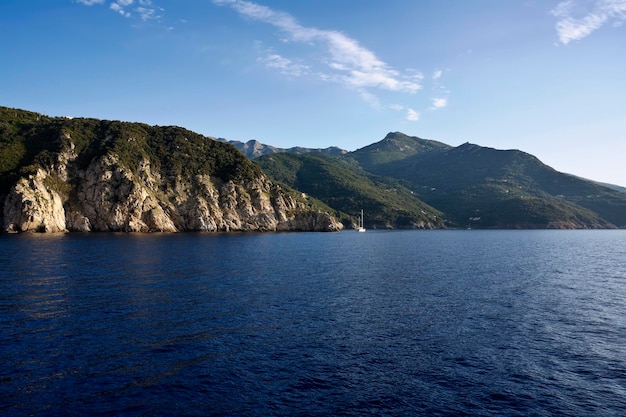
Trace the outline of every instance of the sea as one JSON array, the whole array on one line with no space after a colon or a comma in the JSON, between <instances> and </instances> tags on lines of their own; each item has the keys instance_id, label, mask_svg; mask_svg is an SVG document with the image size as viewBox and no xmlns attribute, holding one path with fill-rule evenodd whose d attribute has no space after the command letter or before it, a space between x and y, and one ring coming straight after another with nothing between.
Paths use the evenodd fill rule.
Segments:
<instances>
[{"instance_id":1,"label":"sea","mask_svg":"<svg viewBox=\"0 0 626 417\"><path fill-rule=\"evenodd\" d=\"M0 416L626 416L626 230L506 230L368 231L364 234L349 230L337 233L28 234L0 235Z\"/></svg>"}]
</instances>

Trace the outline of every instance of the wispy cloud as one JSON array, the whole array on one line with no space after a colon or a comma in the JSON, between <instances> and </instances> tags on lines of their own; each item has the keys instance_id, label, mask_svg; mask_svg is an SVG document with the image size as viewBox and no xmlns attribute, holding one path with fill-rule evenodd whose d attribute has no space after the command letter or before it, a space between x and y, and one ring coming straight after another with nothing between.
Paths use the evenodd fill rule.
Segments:
<instances>
[{"instance_id":1,"label":"wispy cloud","mask_svg":"<svg viewBox=\"0 0 626 417\"><path fill-rule=\"evenodd\" d=\"M626 19L626 0L567 0L559 3L551 12L557 19L556 27L560 43L567 44L572 41L583 39L604 25L611 22L615 25L621 25Z\"/></svg>"},{"instance_id":2,"label":"wispy cloud","mask_svg":"<svg viewBox=\"0 0 626 417\"><path fill-rule=\"evenodd\" d=\"M324 57L322 61L308 65L297 62L296 71L289 71L291 75L300 74L315 75L324 80L336 82L353 89L367 102L374 107L380 107L379 99L373 95L372 90L380 90L412 94L420 90L422 86L423 74L413 70L398 71L380 59L371 51L359 44L359 42L338 31L301 26L291 15L245 0L213 0L215 4L229 6L243 16L269 24L280 30L288 42L305 44L313 48L320 48ZM265 61L269 66L282 71L286 68L291 70L294 61L272 53Z\"/></svg>"},{"instance_id":3,"label":"wispy cloud","mask_svg":"<svg viewBox=\"0 0 626 417\"><path fill-rule=\"evenodd\" d=\"M97 4L101 4L105 3L105 0L74 0L78 3L83 4L89 6Z\"/></svg>"},{"instance_id":4,"label":"wispy cloud","mask_svg":"<svg viewBox=\"0 0 626 417\"><path fill-rule=\"evenodd\" d=\"M109 2L109 9L127 18L137 16L143 21L159 19L161 17L159 13L165 10L153 4L152 0L118 0ZM74 0L78 3L89 6L100 4L105 4L108 2L104 0Z\"/></svg>"},{"instance_id":5,"label":"wispy cloud","mask_svg":"<svg viewBox=\"0 0 626 417\"><path fill-rule=\"evenodd\" d=\"M444 73L443 69L436 69L432 74L432 86L431 88L435 97L431 98L432 105L430 106L429 110L436 110L441 109L447 106L448 102L447 96L450 94L449 90L441 84L441 79Z\"/></svg>"},{"instance_id":6,"label":"wispy cloud","mask_svg":"<svg viewBox=\"0 0 626 417\"><path fill-rule=\"evenodd\" d=\"M270 53L265 56L259 59L262 62L269 68L276 69L282 74L295 77L299 77L304 75L309 72L309 67L294 60L287 58L275 53Z\"/></svg>"},{"instance_id":7,"label":"wispy cloud","mask_svg":"<svg viewBox=\"0 0 626 417\"><path fill-rule=\"evenodd\" d=\"M383 107L378 97L365 89L358 89L359 96L363 101L375 109L382 109ZM398 106L388 106L392 109L398 111L404 108L399 104Z\"/></svg>"},{"instance_id":8,"label":"wispy cloud","mask_svg":"<svg viewBox=\"0 0 626 417\"><path fill-rule=\"evenodd\" d=\"M432 101L432 105L431 109L435 110L438 109L443 108L447 106L447 98L433 98Z\"/></svg>"},{"instance_id":9,"label":"wispy cloud","mask_svg":"<svg viewBox=\"0 0 626 417\"><path fill-rule=\"evenodd\" d=\"M410 121L418 121L420 117L420 113L411 108L408 108L407 111L406 119Z\"/></svg>"},{"instance_id":10,"label":"wispy cloud","mask_svg":"<svg viewBox=\"0 0 626 417\"><path fill-rule=\"evenodd\" d=\"M118 2L114 2L110 4L110 9L116 12L125 17L130 17L131 13L125 10L125 7L129 5L129 4L125 4L128 2L120 1ZM132 4L132 0L129 3Z\"/></svg>"}]
</instances>

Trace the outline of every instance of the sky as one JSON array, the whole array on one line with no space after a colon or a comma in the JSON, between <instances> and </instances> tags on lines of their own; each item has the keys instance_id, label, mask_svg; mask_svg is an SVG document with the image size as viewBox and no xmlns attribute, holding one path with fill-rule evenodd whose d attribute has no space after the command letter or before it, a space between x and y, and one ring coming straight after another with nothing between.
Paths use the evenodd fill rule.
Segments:
<instances>
[{"instance_id":1,"label":"sky","mask_svg":"<svg viewBox=\"0 0 626 417\"><path fill-rule=\"evenodd\" d=\"M626 0L82 0L1 0L0 9L0 105L34 111L51 116L70 116L182 126L204 135L246 142L252 139L278 147L338 147L351 151L382 140L388 132L396 131L457 146L466 142L499 149L518 149L532 154L559 171L626 187Z\"/></svg>"}]
</instances>

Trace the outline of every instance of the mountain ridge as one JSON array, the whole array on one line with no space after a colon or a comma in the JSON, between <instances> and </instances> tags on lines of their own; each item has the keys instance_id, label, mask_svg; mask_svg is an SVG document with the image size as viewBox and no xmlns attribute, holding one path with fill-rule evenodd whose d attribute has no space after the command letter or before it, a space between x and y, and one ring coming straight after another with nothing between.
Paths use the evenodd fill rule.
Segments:
<instances>
[{"instance_id":1,"label":"mountain ridge","mask_svg":"<svg viewBox=\"0 0 626 417\"><path fill-rule=\"evenodd\" d=\"M496 228L626 228L626 195L607 186L569 174L561 173L546 165L533 155L514 149L503 150L481 146L467 142L455 147L440 142L407 135L400 132L389 132L382 140L340 156L342 160L351 162L355 170L361 170L364 175L381 183L393 183L409 192L423 204L444 215L447 227ZM261 167L272 177L274 171L264 158L258 158ZM367 206L368 196L361 196L361 204ZM409 221L392 227L408 227ZM323 200L328 196L312 194ZM351 214L355 212L354 203L350 209ZM379 222L377 226L384 227L384 222ZM343 206L337 209L344 210L348 207Z\"/></svg>"},{"instance_id":2,"label":"mountain ridge","mask_svg":"<svg viewBox=\"0 0 626 417\"><path fill-rule=\"evenodd\" d=\"M626 228L626 192L596 182L556 171L532 155L519 150L501 150L468 143L456 146L391 131L383 139L351 152L335 147L320 149L297 147L281 149L252 140L245 143L203 136L176 126L149 126L145 124L94 119L51 117L22 110L0 107L0 199L3 230L88 230L169 231L192 230L222 231L245 230L339 230L344 227L354 227L357 215L364 208L370 228Z\"/></svg>"},{"instance_id":3,"label":"mountain ridge","mask_svg":"<svg viewBox=\"0 0 626 417\"><path fill-rule=\"evenodd\" d=\"M454 213L453 220L459 224L466 218L478 217L470 215L473 207L485 206L485 201L490 199L489 210L494 210L499 206L504 210L527 211L528 216L511 224L483 215L481 219L485 227L515 227L516 222L527 225L532 224L550 226L551 221L539 220L539 213L532 213L533 209L523 209L531 204L543 206L545 210L561 210L563 218L551 220L555 226L558 221L568 222L574 227L624 227L626 223L626 210L621 214L612 205L626 209L626 200L622 194L593 182L559 172L544 164L535 156L519 150L502 150L465 143L459 146L447 148L441 151L416 154L390 164L382 164L376 167L370 167L371 171L379 175L384 175L407 181L422 200L448 214ZM461 199L449 197L457 194ZM596 212L597 217L588 211Z\"/></svg>"},{"instance_id":4,"label":"mountain ridge","mask_svg":"<svg viewBox=\"0 0 626 417\"><path fill-rule=\"evenodd\" d=\"M224 138L217 138L216 140L235 146L240 151L249 158L251 159L270 154L285 152L299 154L320 152L330 155L342 155L349 152L338 147L333 146L325 148L309 148L297 146L289 148L280 148L265 144L253 139L246 142L228 140Z\"/></svg>"}]
</instances>

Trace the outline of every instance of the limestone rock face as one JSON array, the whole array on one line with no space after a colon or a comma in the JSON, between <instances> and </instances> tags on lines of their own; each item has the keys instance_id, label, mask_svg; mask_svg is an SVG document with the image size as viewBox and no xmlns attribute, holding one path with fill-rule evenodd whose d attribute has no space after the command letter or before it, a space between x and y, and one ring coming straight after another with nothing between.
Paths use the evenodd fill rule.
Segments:
<instances>
[{"instance_id":1,"label":"limestone rock face","mask_svg":"<svg viewBox=\"0 0 626 417\"><path fill-rule=\"evenodd\" d=\"M63 232L67 230L63 203L59 193L51 189L46 183L49 176L44 170L38 169L36 173L20 179L6 198L3 215L4 229L10 232L28 231L49 232Z\"/></svg>"},{"instance_id":2,"label":"limestone rock face","mask_svg":"<svg viewBox=\"0 0 626 417\"><path fill-rule=\"evenodd\" d=\"M342 224L337 222L334 218L327 213L317 212L301 212L279 226L279 230L298 231L304 231L308 230L313 231L338 231L342 230L343 226Z\"/></svg>"},{"instance_id":3,"label":"limestone rock face","mask_svg":"<svg viewBox=\"0 0 626 417\"><path fill-rule=\"evenodd\" d=\"M262 175L254 179L240 182L226 181L206 175L197 175L191 178L178 177L165 179L167 175L153 168L149 160L143 159L134 171L123 164L116 154L110 152L92 160L86 168L80 169L74 162L76 157L71 146L58 156L57 161L53 166L37 169L36 173L20 179L6 196L3 213L3 230L17 232L35 231L40 232L93 231L152 232L200 231L215 232L244 231L338 231L344 227L329 214L311 210L275 185Z\"/></svg>"}]
</instances>

